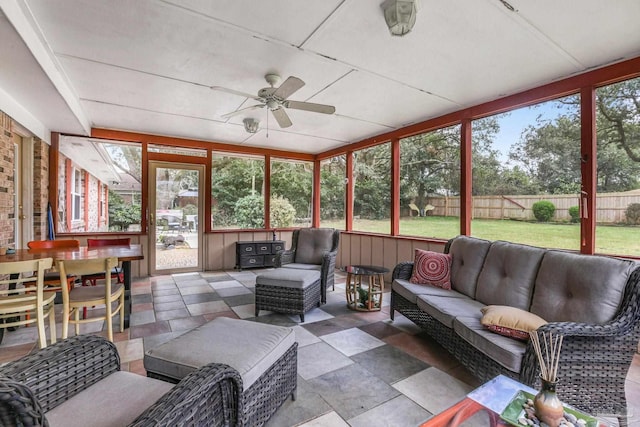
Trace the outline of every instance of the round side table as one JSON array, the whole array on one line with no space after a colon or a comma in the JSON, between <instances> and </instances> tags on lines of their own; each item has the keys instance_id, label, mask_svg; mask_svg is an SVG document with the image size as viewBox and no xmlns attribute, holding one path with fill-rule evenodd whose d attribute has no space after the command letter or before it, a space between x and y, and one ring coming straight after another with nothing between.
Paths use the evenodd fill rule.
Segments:
<instances>
[{"instance_id":1,"label":"round side table","mask_svg":"<svg viewBox=\"0 0 640 427\"><path fill-rule=\"evenodd\" d=\"M384 274L390 272L386 267L358 265L345 266L344 270L347 274L346 285L346 296L348 308L358 311L381 311L384 288Z\"/></svg>"}]
</instances>

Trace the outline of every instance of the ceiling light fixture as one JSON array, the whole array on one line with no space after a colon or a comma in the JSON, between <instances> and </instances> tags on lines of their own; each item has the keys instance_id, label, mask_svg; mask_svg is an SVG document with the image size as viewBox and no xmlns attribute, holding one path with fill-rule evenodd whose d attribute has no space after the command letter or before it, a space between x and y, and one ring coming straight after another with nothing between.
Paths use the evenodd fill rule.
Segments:
<instances>
[{"instance_id":1,"label":"ceiling light fixture","mask_svg":"<svg viewBox=\"0 0 640 427\"><path fill-rule=\"evenodd\" d=\"M258 131L259 123L261 123L257 120L252 118L245 118L243 121L244 126L245 130L249 133L255 133Z\"/></svg>"},{"instance_id":2,"label":"ceiling light fixture","mask_svg":"<svg viewBox=\"0 0 640 427\"><path fill-rule=\"evenodd\" d=\"M415 0L386 0L380 5L384 12L385 20L390 31L393 36L403 36L410 32L415 24L417 12Z\"/></svg>"}]
</instances>

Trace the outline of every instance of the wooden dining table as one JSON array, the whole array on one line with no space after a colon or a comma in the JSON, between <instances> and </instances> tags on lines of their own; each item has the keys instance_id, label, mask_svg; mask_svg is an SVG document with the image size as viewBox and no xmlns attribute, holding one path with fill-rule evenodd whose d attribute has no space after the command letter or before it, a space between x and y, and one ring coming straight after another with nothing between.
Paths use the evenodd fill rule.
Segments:
<instances>
[{"instance_id":1,"label":"wooden dining table","mask_svg":"<svg viewBox=\"0 0 640 427\"><path fill-rule=\"evenodd\" d=\"M60 260L93 259L111 257L117 257L122 264L125 292L125 328L129 327L131 308L131 261L142 260L144 257L141 245L135 244L123 246L113 246L66 248L44 249L19 249L11 254L0 255L0 262L11 262L27 260L31 260L51 257L55 261Z\"/></svg>"}]
</instances>

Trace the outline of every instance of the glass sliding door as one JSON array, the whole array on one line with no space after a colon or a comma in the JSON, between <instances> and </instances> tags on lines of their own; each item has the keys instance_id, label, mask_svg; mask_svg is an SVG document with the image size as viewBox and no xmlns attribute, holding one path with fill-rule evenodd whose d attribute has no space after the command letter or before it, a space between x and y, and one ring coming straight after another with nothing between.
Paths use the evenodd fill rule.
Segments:
<instances>
[{"instance_id":1,"label":"glass sliding door","mask_svg":"<svg viewBox=\"0 0 640 427\"><path fill-rule=\"evenodd\" d=\"M202 245L203 227L200 221L203 217L203 179L205 171L204 165L192 164L183 164L152 161L149 168L149 226L150 242L155 242L155 250L150 251L151 260L150 264L151 274L163 274L175 272L202 271Z\"/></svg>"}]
</instances>

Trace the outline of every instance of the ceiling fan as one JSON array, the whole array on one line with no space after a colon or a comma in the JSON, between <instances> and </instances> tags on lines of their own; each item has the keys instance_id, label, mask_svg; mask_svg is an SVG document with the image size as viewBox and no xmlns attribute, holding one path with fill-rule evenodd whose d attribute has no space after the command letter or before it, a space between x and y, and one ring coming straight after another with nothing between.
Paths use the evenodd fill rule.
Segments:
<instances>
[{"instance_id":1,"label":"ceiling fan","mask_svg":"<svg viewBox=\"0 0 640 427\"><path fill-rule=\"evenodd\" d=\"M333 114L335 111L335 107L329 105L289 100L287 98L304 86L306 84L300 79L293 76L288 77L279 87L275 86L280 82L281 76L274 74L268 74L264 77L271 87L266 87L259 90L257 96L218 86L212 86L211 89L225 92L256 100L261 103L238 110L220 116L226 119L253 109L264 108L268 108L272 113L281 128L286 128L293 125L285 109L294 109L327 114Z\"/></svg>"}]
</instances>

